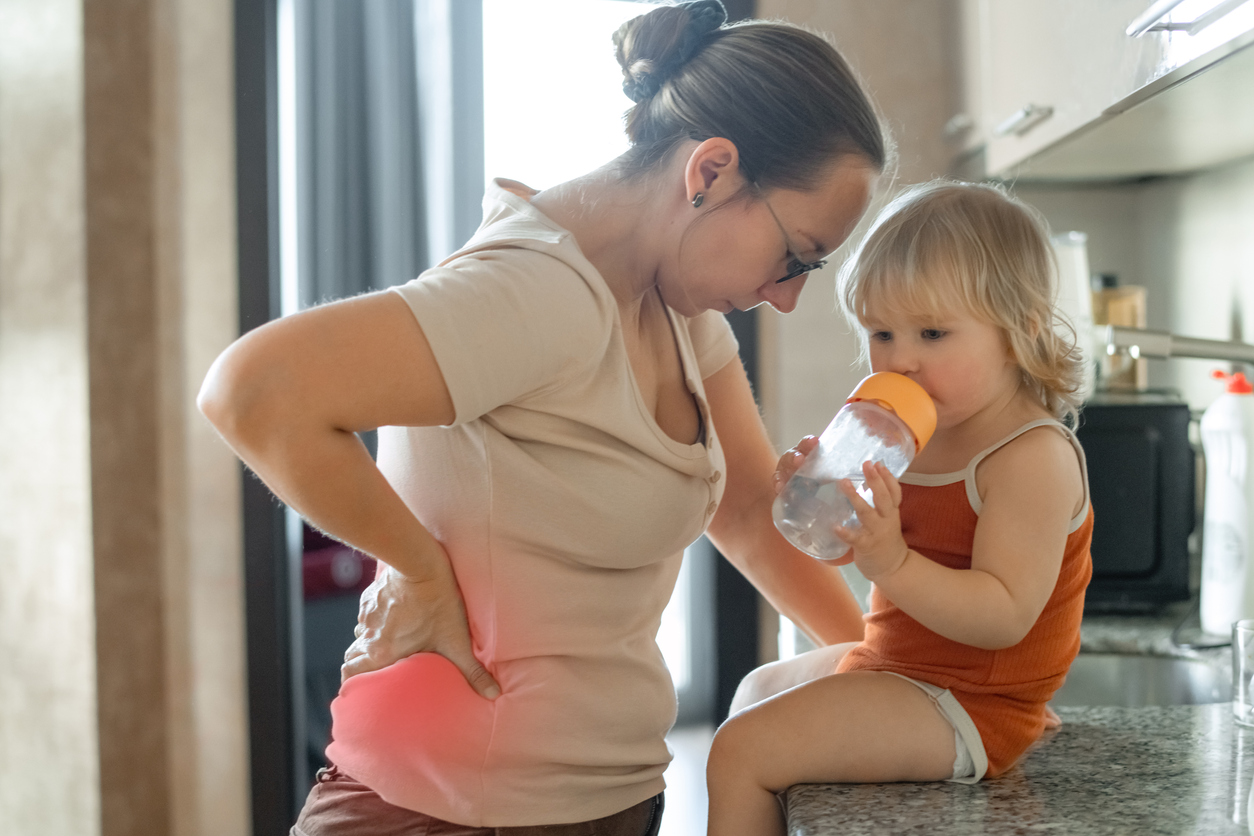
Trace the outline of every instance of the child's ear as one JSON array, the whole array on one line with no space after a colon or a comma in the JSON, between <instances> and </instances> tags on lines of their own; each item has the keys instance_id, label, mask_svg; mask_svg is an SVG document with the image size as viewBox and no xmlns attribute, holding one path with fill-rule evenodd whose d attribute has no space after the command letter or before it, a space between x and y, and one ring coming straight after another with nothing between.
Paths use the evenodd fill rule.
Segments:
<instances>
[{"instance_id":1,"label":"child's ear","mask_svg":"<svg viewBox=\"0 0 1254 836\"><path fill-rule=\"evenodd\" d=\"M1009 330L1003 329L1003 342L1007 361L1016 365L1018 364L1018 357L1015 351L1014 344ZM1034 343L1039 333L1039 327L1035 319L1028 323L1027 330L1031 337L1031 341Z\"/></svg>"},{"instance_id":2,"label":"child's ear","mask_svg":"<svg viewBox=\"0 0 1254 836\"><path fill-rule=\"evenodd\" d=\"M1041 323L1039 317L1035 315L1030 317L1027 328L1029 336L1032 341L1036 341L1039 337L1041 329Z\"/></svg>"},{"instance_id":3,"label":"child's ear","mask_svg":"<svg viewBox=\"0 0 1254 836\"><path fill-rule=\"evenodd\" d=\"M1027 324L1027 330L1030 342L1035 344L1040 338L1042 329L1044 326L1038 315L1032 315Z\"/></svg>"},{"instance_id":4,"label":"child's ear","mask_svg":"<svg viewBox=\"0 0 1254 836\"><path fill-rule=\"evenodd\" d=\"M1006 361L1013 365L1018 365L1018 358L1011 340L1007 334L1003 340L1004 344Z\"/></svg>"}]
</instances>

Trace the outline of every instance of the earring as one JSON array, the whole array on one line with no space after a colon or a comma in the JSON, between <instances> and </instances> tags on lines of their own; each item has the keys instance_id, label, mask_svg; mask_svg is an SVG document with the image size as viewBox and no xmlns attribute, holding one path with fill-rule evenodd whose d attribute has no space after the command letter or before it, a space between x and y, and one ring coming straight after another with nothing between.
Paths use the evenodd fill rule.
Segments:
<instances>
[{"instance_id":1,"label":"earring","mask_svg":"<svg viewBox=\"0 0 1254 836\"><path fill-rule=\"evenodd\" d=\"M704 200L704 196L702 192L697 192L692 200L692 205L694 208L698 208L702 205Z\"/></svg>"}]
</instances>

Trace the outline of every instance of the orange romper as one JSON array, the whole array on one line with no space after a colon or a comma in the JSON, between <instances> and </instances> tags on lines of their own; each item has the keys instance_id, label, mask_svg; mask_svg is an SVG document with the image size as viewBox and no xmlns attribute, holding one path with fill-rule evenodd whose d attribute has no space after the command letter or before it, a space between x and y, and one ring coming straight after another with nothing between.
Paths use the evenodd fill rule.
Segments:
<instances>
[{"instance_id":1,"label":"orange romper","mask_svg":"<svg viewBox=\"0 0 1254 836\"><path fill-rule=\"evenodd\" d=\"M863 641L849 652L837 665L837 673L859 670L889 671L950 690L971 718L979 732L988 758L988 778L1008 770L1044 730L1045 705L1061 684L1080 647L1080 627L1085 591L1092 572L1090 553L1093 517L1085 474L1084 505L1072 522L1055 588L1039 618L1022 641L1007 649L985 650L944 638L920 624L893 604L878 588L873 588ZM969 570L980 499L975 486L975 468L983 458L1027 430L1044 425L1056 426L1073 443L1084 471L1084 455L1073 435L1055 421L1032 421L975 457L963 472L944 474L905 474L902 479L901 517L903 534L909 547L947 568Z\"/></svg>"}]
</instances>

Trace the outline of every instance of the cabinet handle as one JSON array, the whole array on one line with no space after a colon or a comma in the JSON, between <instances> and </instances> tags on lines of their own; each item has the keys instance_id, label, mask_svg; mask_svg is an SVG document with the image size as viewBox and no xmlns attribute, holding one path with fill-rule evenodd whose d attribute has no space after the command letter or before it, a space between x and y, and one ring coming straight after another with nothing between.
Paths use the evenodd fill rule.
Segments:
<instances>
[{"instance_id":1,"label":"cabinet handle","mask_svg":"<svg viewBox=\"0 0 1254 836\"><path fill-rule=\"evenodd\" d=\"M942 134L945 140L952 140L975 127L975 121L970 115L964 112L956 114L949 119L943 127Z\"/></svg>"},{"instance_id":2,"label":"cabinet handle","mask_svg":"<svg viewBox=\"0 0 1254 836\"><path fill-rule=\"evenodd\" d=\"M1003 137L1012 134L1021 136L1054 114L1053 106L1040 106L1032 104L1027 104L993 129L996 136Z\"/></svg>"},{"instance_id":3,"label":"cabinet handle","mask_svg":"<svg viewBox=\"0 0 1254 836\"><path fill-rule=\"evenodd\" d=\"M1184 0L1157 0L1154 4L1130 23L1125 31L1128 37L1139 37L1149 31L1157 23L1177 6L1181 4Z\"/></svg>"},{"instance_id":4,"label":"cabinet handle","mask_svg":"<svg viewBox=\"0 0 1254 836\"><path fill-rule=\"evenodd\" d=\"M1173 23L1160 21L1184 0L1159 0L1126 28L1126 34L1131 37L1138 37L1149 32L1166 31L1170 32L1181 31L1191 36L1195 35L1246 2L1248 0L1225 0L1217 3L1192 21Z\"/></svg>"}]
</instances>

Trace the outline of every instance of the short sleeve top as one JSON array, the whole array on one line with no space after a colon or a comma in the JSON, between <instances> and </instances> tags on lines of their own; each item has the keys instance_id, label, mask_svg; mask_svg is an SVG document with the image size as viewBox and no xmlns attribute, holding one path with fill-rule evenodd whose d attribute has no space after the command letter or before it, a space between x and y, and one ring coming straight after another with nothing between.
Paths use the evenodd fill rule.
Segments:
<instances>
[{"instance_id":1,"label":"short sleeve top","mask_svg":"<svg viewBox=\"0 0 1254 836\"><path fill-rule=\"evenodd\" d=\"M687 383L702 418L703 433L695 443L681 443L662 431L645 405L629 362L615 298L570 234L530 205L526 186L498 179L485 197L485 222L462 251L396 291L409 305L429 342L452 397L456 417L449 427L382 428L379 437L379 467L412 511L446 548L465 601L476 655L502 686L503 694L491 703L474 694L447 661L426 653L348 681L333 705L331 760L393 804L471 826L520 826L595 819L624 809L662 791L662 771L670 759L664 737L675 719L675 692L655 637L686 546L704 531L721 499L725 466L702 382L736 357L737 344L725 319L714 311L690 319L667 310Z\"/></svg>"}]
</instances>

